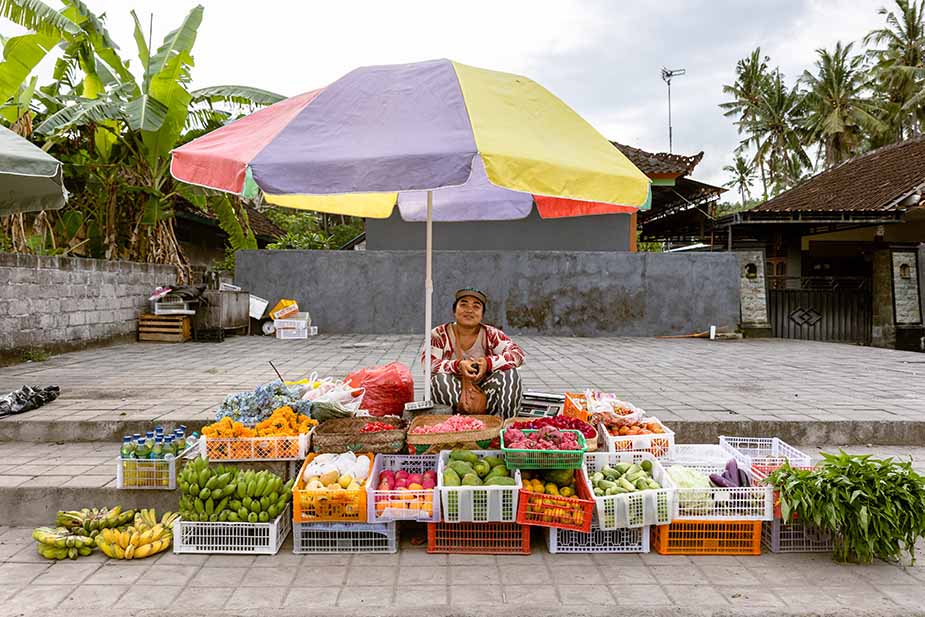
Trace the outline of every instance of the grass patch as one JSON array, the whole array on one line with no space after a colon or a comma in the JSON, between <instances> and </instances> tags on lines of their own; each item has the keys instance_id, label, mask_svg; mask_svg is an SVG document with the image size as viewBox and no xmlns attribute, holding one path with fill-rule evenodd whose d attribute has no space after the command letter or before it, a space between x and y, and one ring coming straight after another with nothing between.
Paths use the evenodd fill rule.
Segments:
<instances>
[{"instance_id":1,"label":"grass patch","mask_svg":"<svg viewBox=\"0 0 925 617\"><path fill-rule=\"evenodd\" d=\"M23 361L28 362L43 362L48 360L52 354L42 349L34 348L36 349L30 349L25 351L22 356Z\"/></svg>"}]
</instances>

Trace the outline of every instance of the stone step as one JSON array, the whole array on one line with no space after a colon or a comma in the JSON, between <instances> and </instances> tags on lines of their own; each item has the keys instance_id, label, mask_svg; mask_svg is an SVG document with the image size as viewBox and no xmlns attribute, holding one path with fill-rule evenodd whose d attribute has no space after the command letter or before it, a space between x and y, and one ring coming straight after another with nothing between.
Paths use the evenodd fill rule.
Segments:
<instances>
[{"instance_id":1,"label":"stone step","mask_svg":"<svg viewBox=\"0 0 925 617\"><path fill-rule=\"evenodd\" d=\"M176 511L180 493L176 490L148 489L140 490L118 489L116 481L119 444L115 442L57 443L2 442L0 446L0 520L9 525L37 525L53 523L56 511L61 510L120 505L124 508L154 507L159 511ZM287 479L298 471L296 463L278 462L251 462L238 464L247 469L268 469ZM182 459L177 462L178 472L186 462Z\"/></svg>"},{"instance_id":2,"label":"stone step","mask_svg":"<svg viewBox=\"0 0 925 617\"><path fill-rule=\"evenodd\" d=\"M8 442L0 444L0 518L4 525L21 526L52 525L56 511L120 505L124 508L154 507L159 511L176 511L179 498L178 490L128 490L116 488L116 459L118 455L118 443L109 442L75 443L68 444ZM818 460L820 451L835 452L843 446L848 452L902 458L911 457L916 468L925 471L925 446L911 447L900 445L870 447L833 445L829 446L797 446ZM269 469L287 479L298 473L299 462L246 462L237 464L246 469Z\"/></svg>"},{"instance_id":3,"label":"stone step","mask_svg":"<svg viewBox=\"0 0 925 617\"><path fill-rule=\"evenodd\" d=\"M712 443L721 435L754 436L776 436L790 443L832 443L852 445L904 445L915 446L925 443L925 420L852 420L822 421L809 419L800 421L732 419L721 418L714 420L664 420L665 424L675 432L677 443ZM212 421L199 418L169 420L151 419L103 419L69 420L65 418L43 418L29 419L24 415L0 419L0 442L95 442L99 441L120 442L123 435L144 432L158 425L169 431L182 424L190 431L201 432L202 427Z\"/></svg>"}]
</instances>

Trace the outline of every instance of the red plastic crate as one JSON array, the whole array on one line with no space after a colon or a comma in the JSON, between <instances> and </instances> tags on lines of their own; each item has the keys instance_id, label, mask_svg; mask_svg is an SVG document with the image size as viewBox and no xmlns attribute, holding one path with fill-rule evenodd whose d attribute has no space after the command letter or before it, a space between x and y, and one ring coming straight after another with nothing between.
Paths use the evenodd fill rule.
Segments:
<instances>
[{"instance_id":1,"label":"red plastic crate","mask_svg":"<svg viewBox=\"0 0 925 617\"><path fill-rule=\"evenodd\" d=\"M526 555L531 554L530 527L514 523L428 523L428 553L481 554L522 554Z\"/></svg>"},{"instance_id":2,"label":"red plastic crate","mask_svg":"<svg viewBox=\"0 0 925 617\"><path fill-rule=\"evenodd\" d=\"M580 471L576 473L575 483L576 497L565 497L534 492L522 488L519 494L516 521L523 525L567 529L590 533L595 503L580 475Z\"/></svg>"},{"instance_id":3,"label":"red plastic crate","mask_svg":"<svg viewBox=\"0 0 925 617\"><path fill-rule=\"evenodd\" d=\"M658 554L667 555L761 555L762 521L734 521L676 520L669 525L653 527L651 546Z\"/></svg>"}]
</instances>

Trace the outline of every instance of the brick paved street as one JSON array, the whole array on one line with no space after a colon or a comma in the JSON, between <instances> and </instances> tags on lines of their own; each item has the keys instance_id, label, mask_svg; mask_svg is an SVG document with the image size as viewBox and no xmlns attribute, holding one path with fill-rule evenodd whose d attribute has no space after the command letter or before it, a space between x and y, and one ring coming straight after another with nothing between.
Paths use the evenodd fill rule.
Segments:
<instances>
[{"instance_id":1,"label":"brick paved street","mask_svg":"<svg viewBox=\"0 0 925 617\"><path fill-rule=\"evenodd\" d=\"M528 356L522 375L527 388L553 392L590 387L617 392L663 420L821 420L925 420L925 354L781 339L756 339L736 341L674 340L643 338L577 338L517 336ZM330 335L299 341L284 341L263 337L233 337L220 344L128 344L61 355L47 361L0 368L0 390L9 390L26 383L61 385L62 396L54 405L22 416L20 421L145 419L171 420L208 419L227 393L251 388L276 377L267 361L272 360L287 379L299 378L316 370L320 375L343 376L356 369L397 360L411 364L420 345L417 336L375 335ZM415 378L420 381L419 363L414 363Z\"/></svg>"},{"instance_id":2,"label":"brick paved street","mask_svg":"<svg viewBox=\"0 0 925 617\"><path fill-rule=\"evenodd\" d=\"M433 555L404 541L397 555L293 555L288 541L277 556L177 555L169 553L139 561L115 563L97 554L77 561L50 563L36 555L29 529L13 528L0 535L0 594L4 599L0 614L69 614L124 615L135 609L170 609L152 614L197 615L224 608L223 614L272 614L271 608L294 614L330 614L338 609L358 615L398 614L425 608L432 616L469 614L482 610L495 614L544 614L644 614L653 610L672 615L726 613L734 609L737 614L846 614L909 615L925 606L925 550L920 546L917 565L906 568L880 563L869 566L838 565L826 554L764 554L759 557L696 557L647 555L549 555L538 531L534 535L534 554L526 556Z\"/></svg>"}]
</instances>

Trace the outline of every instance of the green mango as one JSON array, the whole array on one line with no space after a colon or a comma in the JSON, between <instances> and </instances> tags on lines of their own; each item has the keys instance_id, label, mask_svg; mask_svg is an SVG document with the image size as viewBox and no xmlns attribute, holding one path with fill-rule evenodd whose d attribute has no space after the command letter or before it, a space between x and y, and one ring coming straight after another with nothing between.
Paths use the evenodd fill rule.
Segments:
<instances>
[{"instance_id":1,"label":"green mango","mask_svg":"<svg viewBox=\"0 0 925 617\"><path fill-rule=\"evenodd\" d=\"M461 479L459 475L451 468L449 468L444 471L443 478L443 484L446 486L461 486Z\"/></svg>"},{"instance_id":2,"label":"green mango","mask_svg":"<svg viewBox=\"0 0 925 617\"><path fill-rule=\"evenodd\" d=\"M449 457L451 461L462 461L473 465L479 461L478 455L469 450L452 450Z\"/></svg>"},{"instance_id":3,"label":"green mango","mask_svg":"<svg viewBox=\"0 0 925 617\"><path fill-rule=\"evenodd\" d=\"M510 474L509 470L503 465L492 467L491 472L490 470L485 479L498 476L509 476Z\"/></svg>"},{"instance_id":4,"label":"green mango","mask_svg":"<svg viewBox=\"0 0 925 617\"><path fill-rule=\"evenodd\" d=\"M489 474L492 469L491 465L484 461L477 461L474 466L474 470L479 477L483 478Z\"/></svg>"},{"instance_id":5,"label":"green mango","mask_svg":"<svg viewBox=\"0 0 925 617\"><path fill-rule=\"evenodd\" d=\"M451 461L447 466L448 468L454 470L460 477L464 477L467 474L471 473L475 473L473 466L466 462L460 461Z\"/></svg>"},{"instance_id":6,"label":"green mango","mask_svg":"<svg viewBox=\"0 0 925 617\"><path fill-rule=\"evenodd\" d=\"M570 469L558 469L552 470L545 471L543 475L545 480L548 482L552 482L560 487L566 486L574 484L574 470Z\"/></svg>"},{"instance_id":7,"label":"green mango","mask_svg":"<svg viewBox=\"0 0 925 617\"><path fill-rule=\"evenodd\" d=\"M482 460L488 463L492 468L503 465L504 461L500 457L492 456L485 456Z\"/></svg>"},{"instance_id":8,"label":"green mango","mask_svg":"<svg viewBox=\"0 0 925 617\"><path fill-rule=\"evenodd\" d=\"M485 479L484 485L489 486L516 486L516 482L514 478L509 477L505 476L495 475L489 477Z\"/></svg>"},{"instance_id":9,"label":"green mango","mask_svg":"<svg viewBox=\"0 0 925 617\"><path fill-rule=\"evenodd\" d=\"M481 486L483 483L479 477L474 473L467 473L462 479L462 486Z\"/></svg>"}]
</instances>

